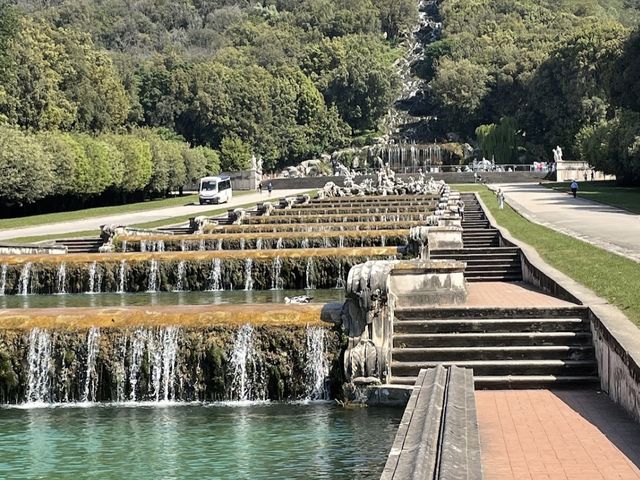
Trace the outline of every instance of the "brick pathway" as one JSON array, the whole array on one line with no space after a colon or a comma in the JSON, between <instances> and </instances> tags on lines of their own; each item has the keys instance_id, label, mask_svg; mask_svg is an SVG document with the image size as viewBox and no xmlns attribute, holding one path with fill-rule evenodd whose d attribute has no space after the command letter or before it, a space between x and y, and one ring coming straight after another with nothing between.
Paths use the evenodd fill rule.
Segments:
<instances>
[{"instance_id":1,"label":"brick pathway","mask_svg":"<svg viewBox=\"0 0 640 480\"><path fill-rule=\"evenodd\" d=\"M572 306L573 304L542 293L523 283L519 282L515 283L499 282L472 282L467 284L468 296L467 301L463 306L476 307L555 307Z\"/></svg>"},{"instance_id":2,"label":"brick pathway","mask_svg":"<svg viewBox=\"0 0 640 480\"><path fill-rule=\"evenodd\" d=\"M477 391L476 396L485 480L553 480L640 479L640 424L636 423L602 393L581 389L577 390L535 390Z\"/></svg>"}]
</instances>

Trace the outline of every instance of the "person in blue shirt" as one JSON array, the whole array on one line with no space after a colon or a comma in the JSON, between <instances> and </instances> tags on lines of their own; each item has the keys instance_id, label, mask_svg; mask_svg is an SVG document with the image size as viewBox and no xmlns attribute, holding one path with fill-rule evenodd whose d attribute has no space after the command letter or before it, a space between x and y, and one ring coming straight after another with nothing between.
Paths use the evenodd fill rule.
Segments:
<instances>
[{"instance_id":1,"label":"person in blue shirt","mask_svg":"<svg viewBox=\"0 0 640 480\"><path fill-rule=\"evenodd\" d=\"M573 180L570 186L570 189L572 193L574 198L576 198L577 197L578 185L577 181Z\"/></svg>"}]
</instances>

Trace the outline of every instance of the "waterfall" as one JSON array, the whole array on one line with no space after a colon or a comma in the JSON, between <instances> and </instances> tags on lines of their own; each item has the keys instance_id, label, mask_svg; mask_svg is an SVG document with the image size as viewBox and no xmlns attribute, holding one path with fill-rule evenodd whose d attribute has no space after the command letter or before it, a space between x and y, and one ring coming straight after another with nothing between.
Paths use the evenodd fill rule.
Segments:
<instances>
[{"instance_id":1,"label":"waterfall","mask_svg":"<svg viewBox=\"0 0 640 480\"><path fill-rule=\"evenodd\" d=\"M19 286L19 295L29 295L29 290L31 274L31 269L32 265L31 262L27 262L23 267L20 274L18 282Z\"/></svg>"},{"instance_id":2,"label":"waterfall","mask_svg":"<svg viewBox=\"0 0 640 480\"><path fill-rule=\"evenodd\" d=\"M338 272L336 284L335 288L338 289L345 289L344 270L343 264L341 258L338 258Z\"/></svg>"},{"instance_id":3,"label":"waterfall","mask_svg":"<svg viewBox=\"0 0 640 480\"><path fill-rule=\"evenodd\" d=\"M212 268L210 272L209 279L209 291L220 291L224 290L223 286L222 271L222 262L220 258L216 258L212 260Z\"/></svg>"},{"instance_id":4,"label":"waterfall","mask_svg":"<svg viewBox=\"0 0 640 480\"><path fill-rule=\"evenodd\" d=\"M152 332L154 333L148 336L148 356L151 369L150 371L155 401L174 401L176 398L176 369L178 345L178 338L179 328L171 326Z\"/></svg>"},{"instance_id":5,"label":"waterfall","mask_svg":"<svg viewBox=\"0 0 640 480\"><path fill-rule=\"evenodd\" d=\"M125 260L121 260L119 268L118 278L119 277L117 294L118 293L124 293L126 288L126 262Z\"/></svg>"},{"instance_id":6,"label":"waterfall","mask_svg":"<svg viewBox=\"0 0 640 480\"><path fill-rule=\"evenodd\" d=\"M87 352L86 373L84 387L84 392L81 399L82 402L96 401L96 393L98 382L98 376L96 370L96 362L99 350L100 332L99 328L92 326L87 335Z\"/></svg>"},{"instance_id":7,"label":"waterfall","mask_svg":"<svg viewBox=\"0 0 640 480\"><path fill-rule=\"evenodd\" d=\"M158 240L156 243L156 251L160 252L164 252L165 250L165 244L163 240Z\"/></svg>"},{"instance_id":8,"label":"waterfall","mask_svg":"<svg viewBox=\"0 0 640 480\"><path fill-rule=\"evenodd\" d=\"M341 235L339 238L339 242L338 247L340 248L344 248L344 236Z\"/></svg>"},{"instance_id":9,"label":"waterfall","mask_svg":"<svg viewBox=\"0 0 640 480\"><path fill-rule=\"evenodd\" d=\"M135 402L138 399L137 394L137 386L144 356L145 346L147 342L146 339L148 332L146 329L137 329L134 333L133 338L131 341L131 351L129 367L130 400Z\"/></svg>"},{"instance_id":10,"label":"waterfall","mask_svg":"<svg viewBox=\"0 0 640 480\"><path fill-rule=\"evenodd\" d=\"M325 336L325 329L320 327L307 327L306 332L306 359L305 372L307 380L307 398L313 400L324 400L329 399L329 393L327 387L327 379L329 375L329 365L326 357L325 344L324 340Z\"/></svg>"},{"instance_id":11,"label":"waterfall","mask_svg":"<svg viewBox=\"0 0 640 480\"><path fill-rule=\"evenodd\" d=\"M244 250L245 248L245 242L246 244L245 238L241 238L240 241L240 250Z\"/></svg>"},{"instance_id":12,"label":"waterfall","mask_svg":"<svg viewBox=\"0 0 640 480\"><path fill-rule=\"evenodd\" d=\"M324 248L331 248L332 246L331 242L329 238L330 237L323 237L323 244Z\"/></svg>"},{"instance_id":13,"label":"waterfall","mask_svg":"<svg viewBox=\"0 0 640 480\"><path fill-rule=\"evenodd\" d=\"M97 265L97 262L93 261L89 268L89 283L88 287L89 287L88 293L91 294L96 293L95 290L95 281Z\"/></svg>"},{"instance_id":14,"label":"waterfall","mask_svg":"<svg viewBox=\"0 0 640 480\"><path fill-rule=\"evenodd\" d=\"M127 251L127 242L128 241L124 240L122 242L122 252L126 253Z\"/></svg>"},{"instance_id":15,"label":"waterfall","mask_svg":"<svg viewBox=\"0 0 640 480\"><path fill-rule=\"evenodd\" d=\"M185 241L186 240L181 240L181 251L187 251L190 249Z\"/></svg>"},{"instance_id":16,"label":"waterfall","mask_svg":"<svg viewBox=\"0 0 640 480\"><path fill-rule=\"evenodd\" d=\"M253 261L250 257L245 260L245 286L244 290L247 291L252 291L253 289L254 282L252 276L252 271Z\"/></svg>"},{"instance_id":17,"label":"waterfall","mask_svg":"<svg viewBox=\"0 0 640 480\"><path fill-rule=\"evenodd\" d=\"M147 247L146 242L145 240L140 240L140 252L145 252L147 251Z\"/></svg>"},{"instance_id":18,"label":"waterfall","mask_svg":"<svg viewBox=\"0 0 640 480\"><path fill-rule=\"evenodd\" d=\"M176 280L176 284L174 290L175 292L179 292L183 291L184 287L184 282L186 271L186 263L183 259L178 264L177 269Z\"/></svg>"},{"instance_id":19,"label":"waterfall","mask_svg":"<svg viewBox=\"0 0 640 480\"><path fill-rule=\"evenodd\" d=\"M150 260L149 271L148 288L148 292L153 293L158 292L158 263L156 259Z\"/></svg>"},{"instance_id":20,"label":"waterfall","mask_svg":"<svg viewBox=\"0 0 640 480\"><path fill-rule=\"evenodd\" d=\"M263 245L263 241L262 238L258 238L256 241L256 244L255 249L257 250L261 250Z\"/></svg>"},{"instance_id":21,"label":"waterfall","mask_svg":"<svg viewBox=\"0 0 640 480\"><path fill-rule=\"evenodd\" d=\"M3 264L1 269L0 276L0 296L4 296L5 295L6 285L7 271L8 267L7 264Z\"/></svg>"},{"instance_id":22,"label":"waterfall","mask_svg":"<svg viewBox=\"0 0 640 480\"><path fill-rule=\"evenodd\" d=\"M314 261L313 257L308 257L306 262L305 275L305 289L314 289L315 287L313 284L313 278L312 278L314 267Z\"/></svg>"},{"instance_id":23,"label":"waterfall","mask_svg":"<svg viewBox=\"0 0 640 480\"><path fill-rule=\"evenodd\" d=\"M279 237L276 244L276 249L280 249L284 248L284 243L282 237Z\"/></svg>"},{"instance_id":24,"label":"waterfall","mask_svg":"<svg viewBox=\"0 0 640 480\"><path fill-rule=\"evenodd\" d=\"M51 335L48 331L35 328L30 331L29 340L29 348L27 361L28 365L27 398L27 402L46 403L53 401L51 389L51 375L52 359L51 355L52 347Z\"/></svg>"},{"instance_id":25,"label":"waterfall","mask_svg":"<svg viewBox=\"0 0 640 480\"><path fill-rule=\"evenodd\" d=\"M235 400L245 401L258 400L264 400L266 395L263 384L262 373L262 367L254 341L254 330L252 326L247 324L241 327L237 332L233 347L230 363L233 374L233 378L231 388L231 398Z\"/></svg>"},{"instance_id":26,"label":"waterfall","mask_svg":"<svg viewBox=\"0 0 640 480\"><path fill-rule=\"evenodd\" d=\"M381 246L384 247L386 246L386 237L383 235L382 234L380 238L381 242Z\"/></svg>"},{"instance_id":27,"label":"waterfall","mask_svg":"<svg viewBox=\"0 0 640 480\"><path fill-rule=\"evenodd\" d=\"M223 242L221 238L219 238L217 242L217 250L223 250Z\"/></svg>"},{"instance_id":28,"label":"waterfall","mask_svg":"<svg viewBox=\"0 0 640 480\"><path fill-rule=\"evenodd\" d=\"M282 261L280 256L276 256L272 261L272 283L271 290L281 290L283 287L283 280L281 277L282 265Z\"/></svg>"},{"instance_id":29,"label":"waterfall","mask_svg":"<svg viewBox=\"0 0 640 480\"><path fill-rule=\"evenodd\" d=\"M199 250L201 251L205 251L206 249L206 244L204 239L201 239L199 243Z\"/></svg>"}]
</instances>

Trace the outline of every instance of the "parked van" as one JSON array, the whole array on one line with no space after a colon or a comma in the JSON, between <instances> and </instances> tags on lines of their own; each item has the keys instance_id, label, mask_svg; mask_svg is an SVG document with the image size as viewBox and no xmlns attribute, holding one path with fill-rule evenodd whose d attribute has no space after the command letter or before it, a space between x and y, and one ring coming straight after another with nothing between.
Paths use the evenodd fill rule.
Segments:
<instances>
[{"instance_id":1,"label":"parked van","mask_svg":"<svg viewBox=\"0 0 640 480\"><path fill-rule=\"evenodd\" d=\"M226 177L205 177L200 180L199 195L199 201L201 205L207 203L225 203L232 199L232 187L230 178Z\"/></svg>"}]
</instances>

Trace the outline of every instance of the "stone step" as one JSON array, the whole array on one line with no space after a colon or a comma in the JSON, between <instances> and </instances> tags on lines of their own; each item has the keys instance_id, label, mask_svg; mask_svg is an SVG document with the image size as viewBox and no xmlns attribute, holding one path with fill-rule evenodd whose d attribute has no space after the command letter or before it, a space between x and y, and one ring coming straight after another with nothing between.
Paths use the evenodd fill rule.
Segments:
<instances>
[{"instance_id":1,"label":"stone step","mask_svg":"<svg viewBox=\"0 0 640 480\"><path fill-rule=\"evenodd\" d=\"M392 348L392 357L394 362L417 362L430 361L434 362L449 361L513 360L594 360L594 347L590 345L567 346L562 344L552 346L477 346L413 348Z\"/></svg>"},{"instance_id":2,"label":"stone step","mask_svg":"<svg viewBox=\"0 0 640 480\"><path fill-rule=\"evenodd\" d=\"M564 375L510 375L500 376L474 376L475 387L488 389L495 388L535 388L552 387L555 385L568 385L597 384L600 380L598 376ZM389 383L399 385L414 385L417 377L415 376L403 376L401 377L393 377Z\"/></svg>"},{"instance_id":3,"label":"stone step","mask_svg":"<svg viewBox=\"0 0 640 480\"><path fill-rule=\"evenodd\" d=\"M439 250L434 254L441 255L461 255L474 256L481 258L485 255L512 254L518 254L521 250L517 247L495 247L491 248L476 248L448 249Z\"/></svg>"},{"instance_id":4,"label":"stone step","mask_svg":"<svg viewBox=\"0 0 640 480\"><path fill-rule=\"evenodd\" d=\"M394 319L394 334L406 334L417 333L421 334L442 333L495 333L504 332L509 333L522 332L580 332L589 331L589 322L580 318L512 319L462 319L444 320L440 319L422 320L400 320Z\"/></svg>"},{"instance_id":5,"label":"stone step","mask_svg":"<svg viewBox=\"0 0 640 480\"><path fill-rule=\"evenodd\" d=\"M438 362L434 361L401 362L391 361L391 376L394 378L398 376L416 376L421 368L432 368L439 364L446 366L454 365L474 369L474 375L482 376L527 375L569 375L592 376L597 375L597 362L593 360L570 360L549 359L545 360L465 360L461 361L455 360Z\"/></svg>"},{"instance_id":6,"label":"stone step","mask_svg":"<svg viewBox=\"0 0 640 480\"><path fill-rule=\"evenodd\" d=\"M411 348L420 347L424 348L431 347L474 346L512 346L575 345L590 344L592 339L591 333L587 332L559 331L561 332L510 332L488 333L484 332L478 333L443 333L421 334L393 334L393 347L398 348L406 347Z\"/></svg>"},{"instance_id":7,"label":"stone step","mask_svg":"<svg viewBox=\"0 0 640 480\"><path fill-rule=\"evenodd\" d=\"M497 273L499 274L468 275L465 275L465 280L468 282L518 282L522 280L522 274L503 274Z\"/></svg>"},{"instance_id":8,"label":"stone step","mask_svg":"<svg viewBox=\"0 0 640 480\"><path fill-rule=\"evenodd\" d=\"M586 317L588 313L588 308L581 306L547 307L477 307L473 308L465 307L437 307L420 306L416 307L397 307L394 311L396 320L421 320L436 319L452 321L457 319L479 321L490 319L513 320L552 319L557 322L566 319L581 319Z\"/></svg>"}]
</instances>

